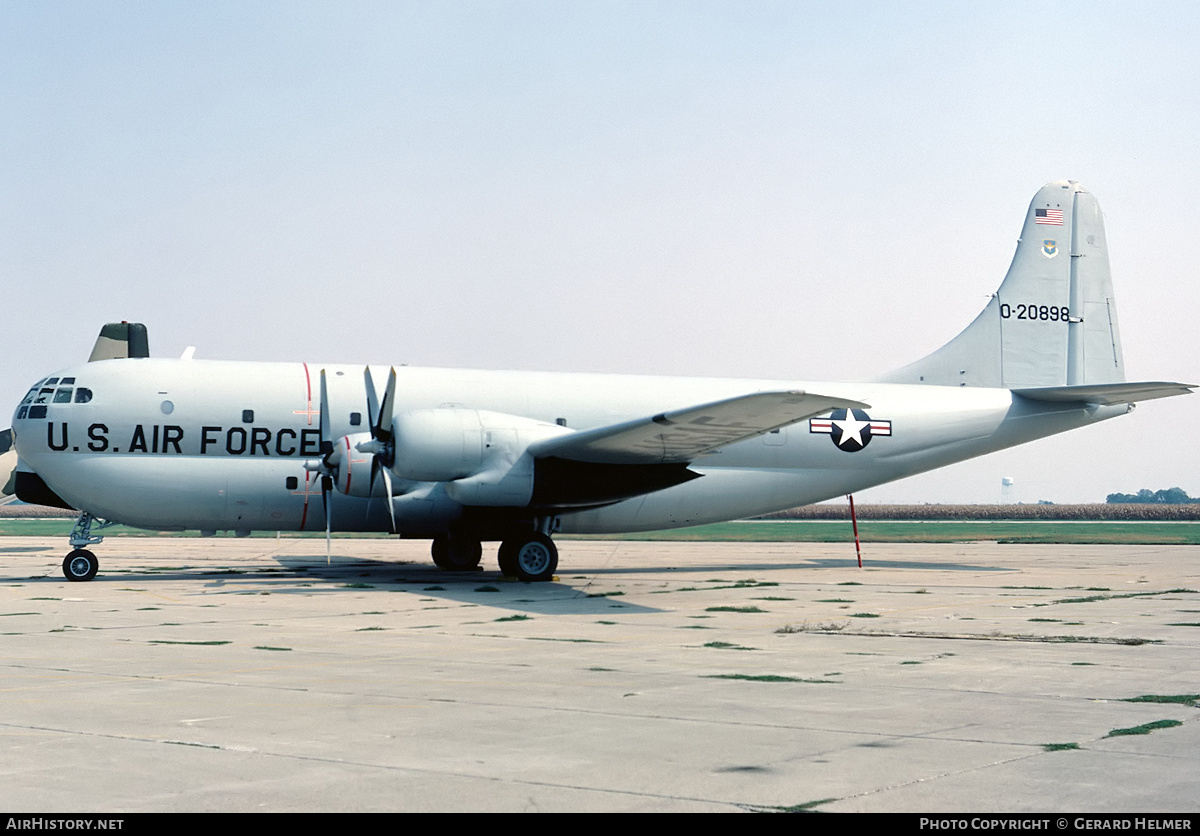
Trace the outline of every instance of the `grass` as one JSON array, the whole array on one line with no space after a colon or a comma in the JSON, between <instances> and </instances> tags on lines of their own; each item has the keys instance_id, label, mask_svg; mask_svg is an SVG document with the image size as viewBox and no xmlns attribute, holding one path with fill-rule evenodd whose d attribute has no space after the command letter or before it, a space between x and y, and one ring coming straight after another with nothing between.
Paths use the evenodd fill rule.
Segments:
<instances>
[{"instance_id":1,"label":"grass","mask_svg":"<svg viewBox=\"0 0 1200 836\"><path fill-rule=\"evenodd\" d=\"M861 542L955 542L989 540L1013 544L1042 543L1114 544L1200 544L1200 525L1190 522L1073 522L1066 526L1060 521L867 521L859 520ZM736 521L661 532L651 532L632 535L588 535L585 539L787 542L853 542L853 532L848 520L776 520L772 521Z\"/></svg>"},{"instance_id":2,"label":"grass","mask_svg":"<svg viewBox=\"0 0 1200 836\"><path fill-rule=\"evenodd\" d=\"M1050 603L1057 604L1068 604L1085 603L1118 599L1154 596L1168 594L1196 593L1196 590L1185 588L1177 588L1163 591L1153 591L1089 596L1078 598L1060 599Z\"/></svg>"},{"instance_id":3,"label":"grass","mask_svg":"<svg viewBox=\"0 0 1200 836\"><path fill-rule=\"evenodd\" d=\"M723 679L762 682L792 682L818 684L836 684L836 680L810 679L780 675L720 674L722 675L710 675L703 678Z\"/></svg>"},{"instance_id":4,"label":"grass","mask_svg":"<svg viewBox=\"0 0 1200 836\"><path fill-rule=\"evenodd\" d=\"M1177 720L1165 719L1129 728L1119 729L1115 729L1109 732L1105 737L1113 737L1131 735L1145 735L1150 733L1155 730L1174 727L1181 726L1182 722Z\"/></svg>"},{"instance_id":5,"label":"grass","mask_svg":"<svg viewBox=\"0 0 1200 836\"><path fill-rule=\"evenodd\" d=\"M1200 526L1193 522L1073 522L1066 526L1060 521L936 521L925 520L901 521L859 520L860 537L863 542L957 542L986 540L1010 543L1160 544L1200 544ZM772 521L737 521L668 531L621 535L579 535L569 539L596 539L775 542L853 542L853 533L847 520L776 520ZM1 518L0 535L67 537L73 525L73 519ZM115 525L104 533L109 537L197 537L199 532L150 531ZM391 538L387 533L334 533L334 538ZM287 538L324 538L324 532L288 532ZM276 537L276 532L252 532L253 537Z\"/></svg>"},{"instance_id":6,"label":"grass","mask_svg":"<svg viewBox=\"0 0 1200 836\"><path fill-rule=\"evenodd\" d=\"M706 608L705 612L727 612L750 613L764 613L766 611L756 606L716 606Z\"/></svg>"},{"instance_id":7,"label":"grass","mask_svg":"<svg viewBox=\"0 0 1200 836\"><path fill-rule=\"evenodd\" d=\"M784 813L803 813L814 812L817 806L840 800L836 798L829 798L793 805L777 807L759 808L765 811L774 811Z\"/></svg>"},{"instance_id":8,"label":"grass","mask_svg":"<svg viewBox=\"0 0 1200 836\"><path fill-rule=\"evenodd\" d=\"M1177 695L1144 695L1132 698L1128 698L1121 700L1126 702L1167 704L1181 704L1200 708L1200 694L1181 694Z\"/></svg>"},{"instance_id":9,"label":"grass","mask_svg":"<svg viewBox=\"0 0 1200 836\"><path fill-rule=\"evenodd\" d=\"M233 643L227 640L193 641L150 640L150 643L156 644L173 645L213 646L226 645Z\"/></svg>"},{"instance_id":10,"label":"grass","mask_svg":"<svg viewBox=\"0 0 1200 836\"><path fill-rule=\"evenodd\" d=\"M1042 745L1043 750L1049 752L1057 751L1076 750L1080 749L1080 746L1076 743L1051 743Z\"/></svg>"}]
</instances>

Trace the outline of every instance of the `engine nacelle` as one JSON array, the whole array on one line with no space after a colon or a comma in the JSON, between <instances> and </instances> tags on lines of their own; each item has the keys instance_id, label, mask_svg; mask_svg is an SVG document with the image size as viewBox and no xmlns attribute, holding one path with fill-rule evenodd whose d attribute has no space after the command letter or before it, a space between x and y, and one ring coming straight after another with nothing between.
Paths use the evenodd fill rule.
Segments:
<instances>
[{"instance_id":1,"label":"engine nacelle","mask_svg":"<svg viewBox=\"0 0 1200 836\"><path fill-rule=\"evenodd\" d=\"M414 410L396 415L393 424L395 456L392 472L401 479L446 483L446 494L463 505L518 506L527 504L532 496L534 471L532 458L526 452L530 444L542 439L572 432L564 427L514 415L462 408L437 408Z\"/></svg>"}]
</instances>

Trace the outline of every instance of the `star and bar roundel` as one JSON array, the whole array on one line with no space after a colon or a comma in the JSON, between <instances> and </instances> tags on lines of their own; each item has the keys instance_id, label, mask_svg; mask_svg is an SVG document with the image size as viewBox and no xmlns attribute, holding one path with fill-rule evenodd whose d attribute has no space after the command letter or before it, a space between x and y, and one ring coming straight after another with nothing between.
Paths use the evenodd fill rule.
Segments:
<instances>
[{"instance_id":1,"label":"star and bar roundel","mask_svg":"<svg viewBox=\"0 0 1200 836\"><path fill-rule=\"evenodd\" d=\"M832 411L830 417L810 419L810 433L830 435L834 444L840 449L847 452L856 452L866 447L874 436L892 436L892 421L873 419L864 411L857 409L838 409Z\"/></svg>"}]
</instances>

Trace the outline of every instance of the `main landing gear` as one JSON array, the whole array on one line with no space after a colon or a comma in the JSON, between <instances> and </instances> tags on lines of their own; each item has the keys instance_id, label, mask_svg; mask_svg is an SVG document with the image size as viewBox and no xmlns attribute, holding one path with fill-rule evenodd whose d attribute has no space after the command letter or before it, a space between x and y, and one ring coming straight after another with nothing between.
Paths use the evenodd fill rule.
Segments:
<instances>
[{"instance_id":1,"label":"main landing gear","mask_svg":"<svg viewBox=\"0 0 1200 836\"><path fill-rule=\"evenodd\" d=\"M513 576L524 582L542 582L551 580L557 568L558 560L557 548L549 536L538 532L531 532L518 537L510 538L502 541L498 553L498 561L501 571L508 576Z\"/></svg>"},{"instance_id":2,"label":"main landing gear","mask_svg":"<svg viewBox=\"0 0 1200 836\"><path fill-rule=\"evenodd\" d=\"M67 580L74 582L91 581L97 573L99 564L95 555L90 551L81 547L87 545L94 545L102 542L103 537L92 533L93 529L101 530L115 523L95 517L87 512L82 512L74 525L70 537L70 543L74 548L65 558L62 565L63 573Z\"/></svg>"},{"instance_id":3,"label":"main landing gear","mask_svg":"<svg viewBox=\"0 0 1200 836\"><path fill-rule=\"evenodd\" d=\"M548 534L554 520L539 521L539 530L527 530L511 535L501 542L497 555L499 567L504 575L514 577L523 582L542 582L552 580L558 564L558 550ZM449 571L470 571L480 568L482 553L481 541L465 534L442 535L433 540L431 550L434 562L439 568Z\"/></svg>"}]
</instances>

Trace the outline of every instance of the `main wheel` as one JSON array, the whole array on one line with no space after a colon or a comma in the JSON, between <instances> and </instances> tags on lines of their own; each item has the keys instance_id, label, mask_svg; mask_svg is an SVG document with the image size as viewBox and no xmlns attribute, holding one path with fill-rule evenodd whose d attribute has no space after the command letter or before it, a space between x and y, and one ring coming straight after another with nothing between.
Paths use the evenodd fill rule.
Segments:
<instances>
[{"instance_id":1,"label":"main wheel","mask_svg":"<svg viewBox=\"0 0 1200 836\"><path fill-rule=\"evenodd\" d=\"M436 565L440 568L447 571L469 571L478 568L482 559L482 545L479 540L468 537L452 537L442 536L434 539L431 548L432 557Z\"/></svg>"},{"instance_id":2,"label":"main wheel","mask_svg":"<svg viewBox=\"0 0 1200 836\"><path fill-rule=\"evenodd\" d=\"M513 577L517 575L515 550L519 543L512 540L503 540L500 545L497 554L497 561L502 574L508 577Z\"/></svg>"},{"instance_id":3,"label":"main wheel","mask_svg":"<svg viewBox=\"0 0 1200 836\"><path fill-rule=\"evenodd\" d=\"M63 572L67 580L74 582L91 581L98 572L98 561L94 554L87 550L81 549L75 549L66 556L62 565Z\"/></svg>"},{"instance_id":4,"label":"main wheel","mask_svg":"<svg viewBox=\"0 0 1200 836\"><path fill-rule=\"evenodd\" d=\"M514 569L516 577L523 582L543 582L552 580L558 561L557 548L549 537L538 533L527 535L521 540L515 542L512 548Z\"/></svg>"}]
</instances>

